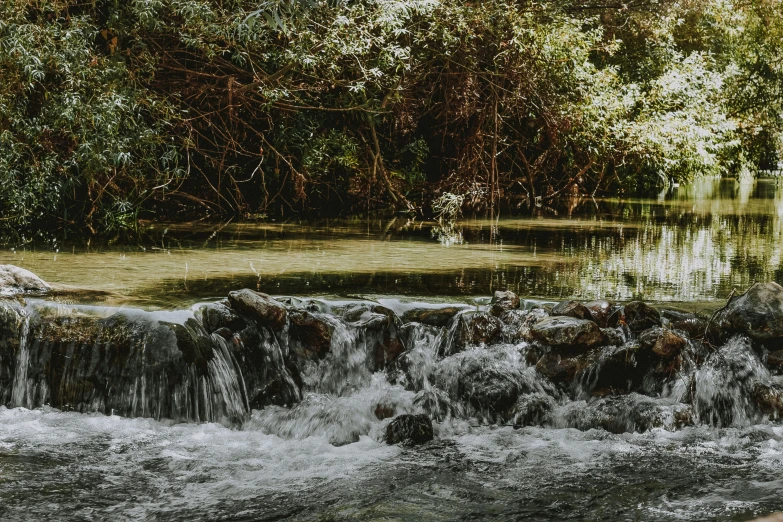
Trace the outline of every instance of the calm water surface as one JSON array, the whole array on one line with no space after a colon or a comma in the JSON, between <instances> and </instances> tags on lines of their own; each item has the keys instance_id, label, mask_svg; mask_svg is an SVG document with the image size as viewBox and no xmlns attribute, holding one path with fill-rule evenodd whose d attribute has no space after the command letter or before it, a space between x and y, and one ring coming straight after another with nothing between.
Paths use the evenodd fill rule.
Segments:
<instances>
[{"instance_id":1,"label":"calm water surface","mask_svg":"<svg viewBox=\"0 0 783 522\"><path fill-rule=\"evenodd\" d=\"M255 287L273 294L384 295L404 294L427 297L488 295L496 287L510 288L525 296L547 298L567 297L625 299L640 297L653 301L707 302L727 297L733 289L742 289L759 280L783 280L783 185L773 180L728 180L704 179L653 200L582 200L568 216L546 213L533 217L458 220L455 229L463 242L451 243L438 234L436 224L399 218L394 221L201 225L153 225L146 238L133 245L92 245L67 243L3 248L0 261L26 267L51 282L109 293L105 298L114 303L130 302L149 308L182 306L244 286Z\"/></svg>"}]
</instances>

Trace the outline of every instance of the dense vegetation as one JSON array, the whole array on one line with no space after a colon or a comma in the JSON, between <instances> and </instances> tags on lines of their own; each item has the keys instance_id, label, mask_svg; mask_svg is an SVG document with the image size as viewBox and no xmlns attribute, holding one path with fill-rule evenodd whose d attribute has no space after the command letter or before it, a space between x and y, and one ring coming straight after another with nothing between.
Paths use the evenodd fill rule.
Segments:
<instances>
[{"instance_id":1,"label":"dense vegetation","mask_svg":"<svg viewBox=\"0 0 783 522\"><path fill-rule=\"evenodd\" d=\"M140 218L252 217L365 212L392 208L428 212L457 207L487 208L510 204L525 209L559 207L572 195L642 192L702 174L748 175L777 164L783 125L783 3L779 0L627 0L471 1L413 0L0 0L0 228L22 234L71 228L107 234L134 227Z\"/></svg>"}]
</instances>

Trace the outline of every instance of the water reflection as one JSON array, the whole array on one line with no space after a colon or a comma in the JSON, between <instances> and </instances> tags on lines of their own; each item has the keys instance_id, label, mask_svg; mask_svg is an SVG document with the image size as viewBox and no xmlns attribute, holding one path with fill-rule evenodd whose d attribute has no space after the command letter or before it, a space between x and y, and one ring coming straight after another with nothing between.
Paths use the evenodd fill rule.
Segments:
<instances>
[{"instance_id":1,"label":"water reflection","mask_svg":"<svg viewBox=\"0 0 783 522\"><path fill-rule=\"evenodd\" d=\"M412 294L421 296L484 295L499 287L511 288L525 296L630 299L636 297L657 301L707 301L725 298L732 291L762 280L783 280L781 245L783 222L783 186L775 180L702 179L660 198L646 200L608 199L576 202L570 216L541 215L491 220L462 220L455 229L463 239L462 244L442 245L432 233L434 224L407 220L268 224L191 225L153 226L147 239L134 246L70 244L37 246L0 252L0 263L20 264L52 282L111 293L110 300L151 307L177 306L204 298L221 296L237 286L249 286L279 294Z\"/></svg>"}]
</instances>

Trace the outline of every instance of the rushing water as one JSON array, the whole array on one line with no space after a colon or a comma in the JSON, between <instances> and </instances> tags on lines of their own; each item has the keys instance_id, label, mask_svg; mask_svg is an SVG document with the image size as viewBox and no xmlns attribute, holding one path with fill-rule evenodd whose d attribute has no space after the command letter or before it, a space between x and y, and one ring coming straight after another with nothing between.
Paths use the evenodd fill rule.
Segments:
<instances>
[{"instance_id":1,"label":"rushing water","mask_svg":"<svg viewBox=\"0 0 783 522\"><path fill-rule=\"evenodd\" d=\"M92 292L65 292L53 313L109 316L116 314L179 325L200 317L197 302L225 296L228 291L247 286L279 295L342 295L342 299L293 300L332 330L330 352L321 362L301 362L302 402L251 409L246 382L226 338L213 332L208 338L214 354L202 376L184 375L180 403L203 395L202 414L226 423L189 423L62 411L46 406L28 409L41 394L27 367L41 355L33 315L53 304L31 300L20 313L17 357L8 394L10 407L0 406L0 520L121 520L747 520L783 508L783 425L758 414L750 400L754 384L779 384L744 338L736 338L708 353L696 345L687 345L680 373L641 394L602 398L595 393L602 371L619 349L607 347L577 381L571 398L540 377L525 357L526 343L499 342L449 355L458 334L458 320L443 328L418 325L407 331L407 372L404 380L388 371L373 372L367 362L377 341L369 326L372 314L348 314L357 296L369 296L401 315L418 299L467 303L465 315L483 306L494 288L510 288L525 298L556 300L562 297L627 299L638 297L695 309L714 308L735 289L759 280L783 280L783 188L772 181L705 180L653 201L583 200L569 216L459 221L449 238L431 224L398 219L390 223L287 224L159 227L137 246L63 244L17 247L0 253L0 262L24 266L53 284ZM511 383L534 412L542 400L548 409L546 427L524 426L526 402L512 419L498 419L463 394L468 383L488 377L491 383ZM435 441L417 447L385 445L379 404L399 414L426 411L435 418ZM276 357L296 346L268 338L268 352ZM161 398L141 390L141 408L155 409ZM685 402L696 425L678 429ZM132 307L181 309L177 312L143 311ZM152 415L136 408L134 387L131 415ZM69 347L88 351L93 340ZM155 349L145 341L132 350ZM70 302L100 303L99 308Z\"/></svg>"}]
</instances>

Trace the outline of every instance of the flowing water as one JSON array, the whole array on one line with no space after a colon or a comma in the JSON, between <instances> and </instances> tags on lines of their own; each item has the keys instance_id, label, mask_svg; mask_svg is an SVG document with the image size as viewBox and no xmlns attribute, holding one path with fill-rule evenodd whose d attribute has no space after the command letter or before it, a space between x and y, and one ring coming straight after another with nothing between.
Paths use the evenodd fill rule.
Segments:
<instances>
[{"instance_id":1,"label":"flowing water","mask_svg":"<svg viewBox=\"0 0 783 522\"><path fill-rule=\"evenodd\" d=\"M745 338L734 338L712 351L689 343L679 372L661 382L643 382L638 393L612 397L597 395L602 376L621 349L608 346L566 393L541 377L527 359L528 344L506 339L451 353L459 338L459 315L448 326L406 325L405 373L377 369L373 360L378 339L372 302L403 314L424 302L461 304L466 317L485 306L493 289L508 287L527 299L522 308L566 298L644 299L675 308L707 311L717 308L730 293L758 281L783 281L783 188L774 181L704 180L651 201L589 200L576 203L570 215L459 221L448 237L435 224L410 221L254 224L212 226L156 226L135 246L68 243L7 247L0 260L30 269L59 288L58 304L31 299L18 315L17 361L0 361L0 381L9 367L7 406L0 406L0 520L563 520L747 520L783 508L783 424L757 412L750 399L755 385L780 385ZM201 374L182 374L168 397L154 367L135 380L117 377L123 394L118 417L106 404L84 404L75 411L61 411L46 405L55 390L45 390L28 366L59 348L42 341L36 314L76 314L106 318L119 314L155 325L174 324L192 329L201 305L244 286L291 297L288 301L327 325L332 333L328 354L321 360L302 359L290 403L260 407L249 402L255 377L243 372L231 340L216 333L201 333L213 355ZM435 420L435 441L419 446L385 445L386 408L396 414L426 412ZM268 366L284 368L283 359L298 348L285 331L262 339ZM146 338L131 346L131 359L157 347ZM94 343L75 341L63 353L88 353ZM512 416L500 418L496 412L509 400L516 403ZM68 386L80 386L74 358ZM188 422L167 421L175 410Z\"/></svg>"}]
</instances>

